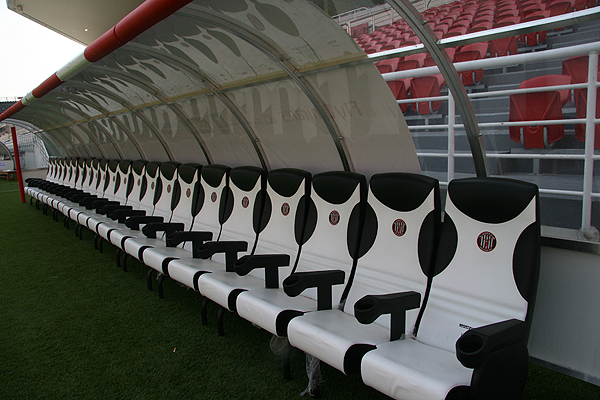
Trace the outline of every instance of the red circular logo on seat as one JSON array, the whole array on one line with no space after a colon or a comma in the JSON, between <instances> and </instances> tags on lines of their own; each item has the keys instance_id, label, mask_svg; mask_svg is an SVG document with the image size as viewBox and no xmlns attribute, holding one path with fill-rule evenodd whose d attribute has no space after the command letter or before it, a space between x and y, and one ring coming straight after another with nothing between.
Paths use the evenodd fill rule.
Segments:
<instances>
[{"instance_id":1,"label":"red circular logo on seat","mask_svg":"<svg viewBox=\"0 0 600 400\"><path fill-rule=\"evenodd\" d=\"M155 182L152 182L151 185L151 189L154 190L155 186Z\"/></svg>"},{"instance_id":2,"label":"red circular logo on seat","mask_svg":"<svg viewBox=\"0 0 600 400\"><path fill-rule=\"evenodd\" d=\"M478 236L477 241L478 246L482 251L487 252L491 252L496 247L497 241L496 237L490 232L486 231L484 232L483 232Z\"/></svg>"},{"instance_id":3,"label":"red circular logo on seat","mask_svg":"<svg viewBox=\"0 0 600 400\"><path fill-rule=\"evenodd\" d=\"M216 202L217 198L217 196L216 192L213 192L211 196L211 200L213 203Z\"/></svg>"},{"instance_id":4,"label":"red circular logo on seat","mask_svg":"<svg viewBox=\"0 0 600 400\"><path fill-rule=\"evenodd\" d=\"M113 182L117 181L116 180L116 176L113 176L112 179Z\"/></svg>"},{"instance_id":5,"label":"red circular logo on seat","mask_svg":"<svg viewBox=\"0 0 600 400\"><path fill-rule=\"evenodd\" d=\"M124 184L128 183L127 182L127 178L124 178Z\"/></svg>"},{"instance_id":6,"label":"red circular logo on seat","mask_svg":"<svg viewBox=\"0 0 600 400\"><path fill-rule=\"evenodd\" d=\"M247 208L249 205L249 198L246 196L244 196L242 200L242 204L243 208Z\"/></svg>"},{"instance_id":7,"label":"red circular logo on seat","mask_svg":"<svg viewBox=\"0 0 600 400\"><path fill-rule=\"evenodd\" d=\"M141 184L141 179L138 179L137 184L139 187Z\"/></svg>"},{"instance_id":8,"label":"red circular logo on seat","mask_svg":"<svg viewBox=\"0 0 600 400\"><path fill-rule=\"evenodd\" d=\"M281 207L281 211L284 216L287 216L289 214L290 210L290 205L287 203L283 203Z\"/></svg>"},{"instance_id":9,"label":"red circular logo on seat","mask_svg":"<svg viewBox=\"0 0 600 400\"><path fill-rule=\"evenodd\" d=\"M171 191L171 185L168 185L167 188L167 193L170 193Z\"/></svg>"},{"instance_id":10,"label":"red circular logo on seat","mask_svg":"<svg viewBox=\"0 0 600 400\"><path fill-rule=\"evenodd\" d=\"M338 224L340 220L340 213L335 210L334 210L330 213L329 218L329 222L334 226Z\"/></svg>"},{"instance_id":11,"label":"red circular logo on seat","mask_svg":"<svg viewBox=\"0 0 600 400\"><path fill-rule=\"evenodd\" d=\"M393 223L392 226L392 230L395 235L399 237L403 236L406 232L407 226L404 220L400 219L396 219Z\"/></svg>"},{"instance_id":12,"label":"red circular logo on seat","mask_svg":"<svg viewBox=\"0 0 600 400\"><path fill-rule=\"evenodd\" d=\"M186 196L189 198L191 195L191 190L189 187L186 191Z\"/></svg>"}]
</instances>

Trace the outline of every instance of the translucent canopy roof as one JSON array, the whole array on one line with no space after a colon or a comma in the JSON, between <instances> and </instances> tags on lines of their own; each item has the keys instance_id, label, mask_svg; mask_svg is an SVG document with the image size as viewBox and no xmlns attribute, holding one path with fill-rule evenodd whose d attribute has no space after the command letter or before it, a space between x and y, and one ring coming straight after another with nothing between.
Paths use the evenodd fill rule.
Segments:
<instances>
[{"instance_id":1,"label":"translucent canopy roof","mask_svg":"<svg viewBox=\"0 0 600 400\"><path fill-rule=\"evenodd\" d=\"M303 0L247 0L206 1L148 1L91 45L84 53L27 96L17 110L9 110L9 118L36 126L51 155L190 162L261 166L270 169L285 167L303 168L314 172L345 169L368 174L385 171L420 171L414 145L399 107L376 67L370 62L357 62L367 57L353 39L334 21L312 2ZM139 20L146 24L159 14L159 22L135 36L128 31L137 29ZM165 18L164 3L178 3L176 11Z\"/></svg>"}]
</instances>

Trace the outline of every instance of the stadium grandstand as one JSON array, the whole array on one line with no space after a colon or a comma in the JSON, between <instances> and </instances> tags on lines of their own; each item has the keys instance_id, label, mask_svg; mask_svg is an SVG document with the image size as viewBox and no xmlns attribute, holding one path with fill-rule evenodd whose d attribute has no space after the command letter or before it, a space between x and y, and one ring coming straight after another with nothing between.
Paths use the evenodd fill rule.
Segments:
<instances>
[{"instance_id":1,"label":"stadium grandstand","mask_svg":"<svg viewBox=\"0 0 600 400\"><path fill-rule=\"evenodd\" d=\"M0 172L18 178L20 200L14 218L42 226L52 219L51 242L66 235L60 270L79 265L82 256L103 263L108 252L125 274L110 269L111 279L136 279L158 294L156 309L170 308L198 316L193 332L204 331L215 316L218 336L232 337L235 344L203 339L202 353L236 352L195 366L208 371L197 398L287 398L291 376L313 397L422 399L591 399L600 397L600 262L600 91L600 0L130 0L126 1L6 0L9 9L86 46L84 51L22 97L0 102ZM205 385L219 381L238 356L253 379L237 388ZM160 396L187 396L197 383L179 379L152 381L151 387L168 387ZM278 361L242 358L262 340L278 351ZM0 389L7 399L24 396L27 379ZM168 366L167 376L188 376L181 363ZM18 201L16 193L2 193L0 208ZM105 309L92 308L110 320L115 301ZM241 326L259 328L256 333L233 333ZM283 377L264 372L283 364ZM18 288L10 273L3 285ZM15 267L27 258L16 252ZM0 382L10 375L0 365Z\"/></svg>"}]
</instances>

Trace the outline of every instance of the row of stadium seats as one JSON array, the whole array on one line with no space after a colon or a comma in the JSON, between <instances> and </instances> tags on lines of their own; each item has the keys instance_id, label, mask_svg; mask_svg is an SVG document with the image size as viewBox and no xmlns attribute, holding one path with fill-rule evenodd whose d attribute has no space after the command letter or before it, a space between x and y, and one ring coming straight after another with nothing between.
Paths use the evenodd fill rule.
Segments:
<instances>
[{"instance_id":1,"label":"row of stadium seats","mask_svg":"<svg viewBox=\"0 0 600 400\"><path fill-rule=\"evenodd\" d=\"M596 6L596 0L585 1L567 0L514 0L482 1L469 0L455 2L426 10L422 15L439 39L451 37L515 24L528 22L557 15L561 15L588 7ZM400 20L382 27L370 33L364 33L354 38L367 54L418 44L420 40L405 21ZM546 31L541 31L498 40L490 41L490 45L493 49L490 56L498 56L505 55L506 49L515 50L517 43L517 38L524 46L535 46L543 43L546 37Z\"/></svg>"},{"instance_id":2,"label":"row of stadium seats","mask_svg":"<svg viewBox=\"0 0 600 400\"><path fill-rule=\"evenodd\" d=\"M46 213L51 209L56 220L75 221L79 237L85 227L117 247L118 254L134 256L163 277L170 277L221 306L220 316L229 310L277 336L288 338L290 344L346 373L360 372L364 383L396 399L434 399L485 398L520 399L528 368L527 338L533 310L539 266L540 238L538 190L534 184L499 178L473 178L456 180L449 183L442 224L438 180L421 175L402 173L381 173L369 178L350 172L309 173L295 168L265 171L260 168L118 160L78 159L52 159L46 180L29 179L27 192Z\"/></svg>"},{"instance_id":3,"label":"row of stadium seats","mask_svg":"<svg viewBox=\"0 0 600 400\"><path fill-rule=\"evenodd\" d=\"M587 108L587 89L573 89L573 97L569 89L542 92L514 94L510 96L510 107L509 122L537 121L548 120L563 120L562 110L567 102L574 102L576 109L576 118L586 118ZM588 56L578 56L562 61L562 75L545 75L526 80L520 84L519 89L533 88L583 83L588 83ZM526 148L548 148L553 143L564 137L564 125L536 125L527 126L511 126L509 130L511 139L522 144ZM585 143L585 124L575 124L575 137ZM594 148L600 148L600 125L596 125ZM596 91L596 118L600 117L600 92ZM600 67L597 74L600 78Z\"/></svg>"}]
</instances>

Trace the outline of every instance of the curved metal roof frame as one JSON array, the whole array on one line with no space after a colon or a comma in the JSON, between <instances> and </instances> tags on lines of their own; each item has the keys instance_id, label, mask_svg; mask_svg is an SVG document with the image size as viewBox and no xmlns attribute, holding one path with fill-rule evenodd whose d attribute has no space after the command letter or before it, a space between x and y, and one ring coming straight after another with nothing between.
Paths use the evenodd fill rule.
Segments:
<instances>
[{"instance_id":1,"label":"curved metal roof frame","mask_svg":"<svg viewBox=\"0 0 600 400\"><path fill-rule=\"evenodd\" d=\"M43 141L46 148L51 147L59 154L62 149L62 156L67 154L66 149L62 147L62 145L55 143L55 138L49 135L38 127L28 122L20 120L8 118L4 122L8 124L26 129L38 136Z\"/></svg>"},{"instance_id":2,"label":"curved metal roof frame","mask_svg":"<svg viewBox=\"0 0 600 400\"><path fill-rule=\"evenodd\" d=\"M297 67L290 62L285 52L278 47L275 43L266 36L254 31L250 31L236 21L208 9L202 9L201 13L190 13L188 14L199 20L214 24L219 27L232 33L257 49L266 56L283 70L309 99L316 109L325 124L338 151L339 156L345 171L354 171L347 149L343 142L343 136L330 111L324 101L305 78L297 75ZM187 9L179 12L186 16Z\"/></svg>"},{"instance_id":3,"label":"curved metal roof frame","mask_svg":"<svg viewBox=\"0 0 600 400\"><path fill-rule=\"evenodd\" d=\"M301 165L312 165L312 159L322 168L341 168L354 172L357 164L369 170L369 157L379 157L378 151L385 153L375 170L420 170L413 143L405 123L390 95L381 96L385 83L365 55L351 38L310 1L272 2L266 8L252 0L240 0L234 4L184 0L148 0L88 47L85 51L48 79L0 117L4 119L17 113L48 131L68 155L95 154L91 141L104 156L110 149L95 129L105 135L120 156L130 156L130 149L124 152L122 138L126 136L135 147L141 158L156 157L161 148L170 160L176 160L178 155L194 155L195 147L184 150L185 143L195 140L208 163L224 161L258 162L266 169L270 169L270 160L276 160L277 166L299 163L302 157L311 157ZM189 36L179 37L181 19L191 25L182 27L187 31L211 30L243 50L243 56L221 53L228 44L218 39L209 43L218 54L221 65L206 64L200 50L189 57L184 45L210 39L207 34L193 33ZM175 18L156 28L157 42L155 47L131 40L173 14ZM158 105L167 107L163 119L176 118L182 129L180 136L168 126L155 118L152 109ZM131 69L127 58L121 70L119 55L103 64L97 62L121 47L125 58L138 52L143 55ZM149 55L162 62L159 81L145 71ZM61 96L67 99L63 107L68 115L52 110ZM211 146L219 146L220 159L213 160ZM138 129L138 121L132 129L128 117L140 121L144 131ZM242 77L243 64L237 56L246 62L249 75ZM49 93L49 107L42 105L44 96ZM39 107L21 111L39 100ZM222 70L223 82L214 72ZM376 93L364 97L361 90ZM216 109L210 94L219 101ZM352 64L358 60L365 60L363 65ZM182 79L173 75L183 70ZM331 67L337 65L340 70L333 73ZM250 92L246 88L256 86L258 90ZM158 99L148 102L138 101L146 98ZM73 115L82 116L82 120L74 120ZM353 86L360 78L361 86ZM180 139L180 145L170 147ZM291 31L285 24L294 25ZM172 98L165 93L176 93Z\"/></svg>"},{"instance_id":4,"label":"curved metal roof frame","mask_svg":"<svg viewBox=\"0 0 600 400\"><path fill-rule=\"evenodd\" d=\"M10 160L14 162L14 159L12 155L11 154L10 149L6 146L4 142L0 142L0 147L5 150L6 154L9 156Z\"/></svg>"},{"instance_id":5,"label":"curved metal roof frame","mask_svg":"<svg viewBox=\"0 0 600 400\"><path fill-rule=\"evenodd\" d=\"M85 150L90 157L92 153L79 135L74 132L70 127L61 126L60 120L56 119L56 115L63 116L55 111L51 111L47 109L43 109L39 107L31 107L31 109L25 109L20 114L24 116L31 115L30 120L33 121L39 120L49 125L44 130L49 131L55 130L62 135L64 140L68 143L70 143L66 135L70 134L76 138L79 143ZM71 143L73 148L78 152L77 156L81 157L82 156L77 149L76 143ZM40 120L40 115L49 115L45 121ZM54 121L54 127L49 123ZM61 131L66 130L66 134ZM40 127L43 126L40 122ZM65 149L69 147L66 145ZM66 154L69 154L68 150ZM51 117L52 121L49 120Z\"/></svg>"},{"instance_id":6,"label":"curved metal roof frame","mask_svg":"<svg viewBox=\"0 0 600 400\"><path fill-rule=\"evenodd\" d=\"M99 93L106 97L107 97L120 104L129 111L130 111L132 116L135 115L139 118L139 114L135 113L135 107L124 99L112 92L98 85L92 83L70 80L63 85L66 87L73 87L78 90L83 89ZM107 113L105 115L118 125L128 136L129 140L131 140L139 153L141 158L146 158L145 153L139 143L135 138L135 136L128 127L123 124L118 118L113 118L113 113L111 113L107 110L103 110ZM73 97L83 98L83 96L78 96L75 94L69 94ZM151 122L149 126L153 131L157 131L156 127L152 128ZM86 103L93 104L90 100L86 99ZM148 123L141 118L140 118L144 123ZM100 111L102 109L96 108Z\"/></svg>"},{"instance_id":7,"label":"curved metal roof frame","mask_svg":"<svg viewBox=\"0 0 600 400\"><path fill-rule=\"evenodd\" d=\"M457 109L461 115L471 150L477 176L484 177L488 175L488 170L486 158L481 135L475 114L465 89L461 82L457 71L445 50L438 45L438 39L432 29L418 10L411 4L410 0L385 0L394 10L400 14L417 35L437 65L448 86L455 100Z\"/></svg>"},{"instance_id":8,"label":"curved metal roof frame","mask_svg":"<svg viewBox=\"0 0 600 400\"><path fill-rule=\"evenodd\" d=\"M68 109L73 112L81 115L88 120L91 117L80 110L74 107L67 105L54 101L45 99L45 102L39 102L32 104L32 111L41 109L45 111L60 115L64 115L65 114L60 114L55 110L51 108L47 107L47 105L59 104L62 107ZM77 123L76 121L69 118L73 122L70 126L76 126L83 131L98 148L104 158L106 158L106 154L101 145L99 141L88 130L83 127L81 123ZM122 157L120 150L116 144L112 139L109 139L117 151L120 155ZM89 148L84 144L82 144L91 156L92 154ZM81 139L78 135L75 136ZM72 132L72 129L68 130ZM73 132L74 136L76 134Z\"/></svg>"}]
</instances>

